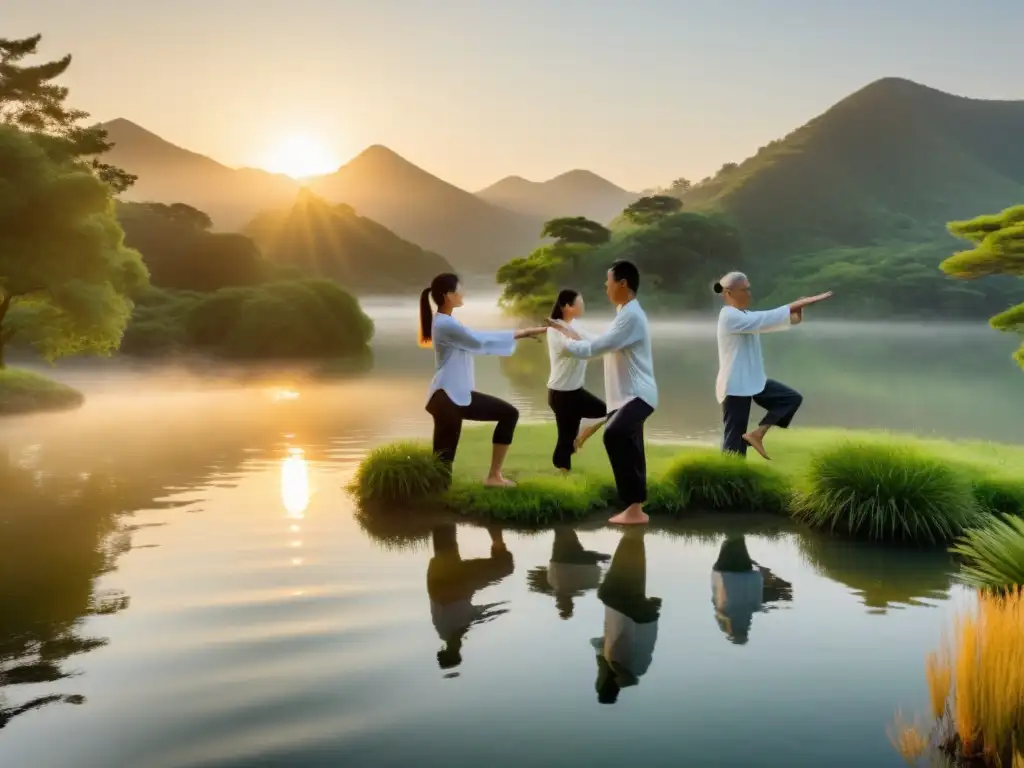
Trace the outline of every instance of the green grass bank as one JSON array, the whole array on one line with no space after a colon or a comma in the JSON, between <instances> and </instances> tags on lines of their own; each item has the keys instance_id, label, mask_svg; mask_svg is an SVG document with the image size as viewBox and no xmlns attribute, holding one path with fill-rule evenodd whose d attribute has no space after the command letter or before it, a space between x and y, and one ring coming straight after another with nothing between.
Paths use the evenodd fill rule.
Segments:
<instances>
[{"instance_id":1,"label":"green grass bank","mask_svg":"<svg viewBox=\"0 0 1024 768\"><path fill-rule=\"evenodd\" d=\"M0 416L26 414L39 412L69 410L82 406L85 397L75 389L30 371L9 367L0 369Z\"/></svg>"},{"instance_id":2,"label":"green grass bank","mask_svg":"<svg viewBox=\"0 0 1024 768\"><path fill-rule=\"evenodd\" d=\"M772 433L769 448L774 460L768 463L753 455L746 460L721 455L716 448L687 444L648 443L649 513L653 516L684 516L691 513L743 511L778 513L816 529L860 539L946 546L966 531L985 526L996 515L1024 513L1024 446L933 440L876 432L806 429ZM481 485L490 457L490 428L465 429L449 489L425 442L407 441L380 447L366 456L350 488L360 501L365 512L414 505L442 507L476 520L531 525L580 520L606 513L619 505L599 433L574 458L573 474L563 478L549 463L555 437L553 424L520 425L506 463L506 475L518 481L516 488L486 488Z\"/></svg>"}]
</instances>

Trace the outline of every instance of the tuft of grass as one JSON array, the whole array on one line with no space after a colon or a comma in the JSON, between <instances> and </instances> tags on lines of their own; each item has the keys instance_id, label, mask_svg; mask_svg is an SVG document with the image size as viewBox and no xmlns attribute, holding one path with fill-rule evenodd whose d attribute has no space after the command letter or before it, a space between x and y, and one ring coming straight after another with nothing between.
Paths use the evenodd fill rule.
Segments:
<instances>
[{"instance_id":1,"label":"tuft of grass","mask_svg":"<svg viewBox=\"0 0 1024 768\"><path fill-rule=\"evenodd\" d=\"M363 503L392 505L419 502L436 497L445 491L450 482L450 473L444 465L424 443L405 441L379 447L370 452L361 463L353 479L350 489Z\"/></svg>"},{"instance_id":2,"label":"tuft of grass","mask_svg":"<svg viewBox=\"0 0 1024 768\"><path fill-rule=\"evenodd\" d=\"M877 538L909 538L905 528L919 535L913 541L926 542L930 531L943 546L961 533L962 525L950 505L948 489L953 487L952 499L975 514L980 504L971 496L1012 492L1015 481L1024 484L1024 448L986 443L958 443L877 433L836 430L802 430L796 434L781 433L774 438L772 463L721 455L705 445L649 442L646 446L649 488L647 511L653 516L682 518L692 511L797 511L798 518L821 527L850 532L848 524L874 506ZM371 500L394 502L429 500L456 513L483 521L500 521L506 525L539 525L607 514L619 504L606 454L596 439L573 457L573 472L565 477L552 468L549 457L557 435L552 424L524 424L518 428L505 465L507 474L519 483L518 488L498 489L481 487L491 456L491 429L469 426L463 432L450 489L442 493L440 481L432 480L435 466L424 445L404 443L385 454L381 448L366 458L352 486L365 504ZM829 462L847 467L830 487L824 479ZM827 495L832 501L832 517L807 503ZM872 539L871 518L861 521L859 534ZM425 467L421 478L411 457L416 450Z\"/></svg>"},{"instance_id":3,"label":"tuft of grass","mask_svg":"<svg viewBox=\"0 0 1024 768\"><path fill-rule=\"evenodd\" d=\"M929 654L926 663L926 677L930 693L931 735L926 738L927 728L916 727L917 735L900 738L897 743L916 748L923 743L933 744L957 765L1010 766L1020 761L1019 745L1024 744L1024 590L1014 589L1003 594L981 593L977 604L956 619L952 636L946 636L938 650Z\"/></svg>"},{"instance_id":4,"label":"tuft of grass","mask_svg":"<svg viewBox=\"0 0 1024 768\"><path fill-rule=\"evenodd\" d=\"M679 509L709 511L744 511L784 513L790 496L786 479L780 474L767 466L747 461L740 457L709 450L686 452L670 465L665 476L665 482L676 494Z\"/></svg>"},{"instance_id":5,"label":"tuft of grass","mask_svg":"<svg viewBox=\"0 0 1024 768\"><path fill-rule=\"evenodd\" d=\"M845 442L812 456L804 488L794 506L794 517L812 527L861 538L933 545L950 541L981 519L970 482L959 468L926 453L915 446L896 443Z\"/></svg>"},{"instance_id":6,"label":"tuft of grass","mask_svg":"<svg viewBox=\"0 0 1024 768\"><path fill-rule=\"evenodd\" d=\"M1008 477L983 474L973 479L972 484L974 496L980 508L992 514L1024 516L1024 480L1018 480Z\"/></svg>"},{"instance_id":7,"label":"tuft of grass","mask_svg":"<svg viewBox=\"0 0 1024 768\"><path fill-rule=\"evenodd\" d=\"M69 410L82 406L85 397L77 390L33 372L21 369L7 368L0 368L0 415L17 415L37 412Z\"/></svg>"},{"instance_id":8,"label":"tuft of grass","mask_svg":"<svg viewBox=\"0 0 1024 768\"><path fill-rule=\"evenodd\" d=\"M607 507L609 495L615 495L608 485L577 481L572 478L543 476L521 480L514 488L488 488L478 482L461 484L452 488L445 500L447 505L461 513L496 521L521 523L529 525L578 520Z\"/></svg>"},{"instance_id":9,"label":"tuft of grass","mask_svg":"<svg viewBox=\"0 0 1024 768\"><path fill-rule=\"evenodd\" d=\"M1024 517L994 517L983 526L969 530L950 550L965 560L959 577L964 583L977 588L1000 588L1024 586Z\"/></svg>"}]
</instances>

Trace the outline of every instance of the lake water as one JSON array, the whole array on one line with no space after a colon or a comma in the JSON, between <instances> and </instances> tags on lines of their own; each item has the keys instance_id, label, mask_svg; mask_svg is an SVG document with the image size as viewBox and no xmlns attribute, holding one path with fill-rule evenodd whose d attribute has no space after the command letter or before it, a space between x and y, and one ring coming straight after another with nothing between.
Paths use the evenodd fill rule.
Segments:
<instances>
[{"instance_id":1,"label":"lake water","mask_svg":"<svg viewBox=\"0 0 1024 768\"><path fill-rule=\"evenodd\" d=\"M174 766L622 765L629 760L688 766L901 766L885 732L896 710L925 712L924 660L969 594L953 584L946 556L855 546L821 538L755 514L656 527L639 539L598 525L532 532L490 530L441 518L362 519L343 490L366 450L382 441L430 431L422 407L431 356L413 346L413 308L382 300L367 305L379 324L371 372L315 382L298 371L249 372L245 387L234 370L220 377L115 363L63 364L54 374L86 391L89 403L79 412L0 421L0 490L0 766L7 768ZM1014 340L981 327L808 324L792 333L765 338L770 372L806 394L799 425L885 427L947 436L1020 441L1024 378L1008 359ZM712 325L657 320L656 363L664 400L650 431L665 439L715 440L717 414L711 391L715 364ZM484 360L478 367L479 388L513 399L527 418L545 418L543 346L530 344L512 361ZM764 588L733 578L713 592L713 568L724 540L745 534L751 557L772 572ZM501 323L487 301L465 312L479 326ZM611 562L588 563L579 548L615 557Z\"/></svg>"}]
</instances>

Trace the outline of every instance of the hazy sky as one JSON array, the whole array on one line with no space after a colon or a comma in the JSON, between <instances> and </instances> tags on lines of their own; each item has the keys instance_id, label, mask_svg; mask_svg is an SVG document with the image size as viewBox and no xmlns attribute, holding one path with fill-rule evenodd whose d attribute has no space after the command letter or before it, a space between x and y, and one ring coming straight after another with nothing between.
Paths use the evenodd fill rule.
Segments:
<instances>
[{"instance_id":1,"label":"hazy sky","mask_svg":"<svg viewBox=\"0 0 1024 768\"><path fill-rule=\"evenodd\" d=\"M72 102L100 119L127 117L173 142L232 165L262 165L285 136L302 132L323 143L342 162L372 143L384 144L435 174L473 191L511 173L540 181L572 168L588 168L631 190L664 183L681 174L698 180L728 161L739 161L873 79L894 74L952 92L982 98L1024 99L1023 0L173 0L1 0L0 36L13 37L43 32L46 55L73 53Z\"/></svg>"}]
</instances>

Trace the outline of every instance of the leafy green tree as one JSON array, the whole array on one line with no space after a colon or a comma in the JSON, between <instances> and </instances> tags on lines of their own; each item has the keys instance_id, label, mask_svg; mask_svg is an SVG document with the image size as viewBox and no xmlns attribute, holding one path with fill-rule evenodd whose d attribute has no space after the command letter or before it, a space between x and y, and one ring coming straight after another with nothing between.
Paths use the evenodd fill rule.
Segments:
<instances>
[{"instance_id":1,"label":"leafy green tree","mask_svg":"<svg viewBox=\"0 0 1024 768\"><path fill-rule=\"evenodd\" d=\"M552 219L546 222L542 230L541 236L555 239L562 244L575 244L595 246L607 243L611 236L611 231L599 223L581 216L575 217L565 217Z\"/></svg>"},{"instance_id":2,"label":"leafy green tree","mask_svg":"<svg viewBox=\"0 0 1024 768\"><path fill-rule=\"evenodd\" d=\"M270 265L250 238L237 233L211 233L211 218L203 212L184 204L128 203L118 205L118 218L125 232L125 244L141 252L154 286L171 289L210 292L226 287L257 284L264 281L271 273Z\"/></svg>"},{"instance_id":3,"label":"leafy green tree","mask_svg":"<svg viewBox=\"0 0 1024 768\"><path fill-rule=\"evenodd\" d=\"M981 216L967 221L952 222L948 226L949 232L975 245L972 249L960 252L945 260L940 267L947 274L960 279L973 279L998 275L1024 277L1024 205L1006 209L998 214ZM999 331L1012 332L1024 335L1024 302L994 316L990 321L991 326ZM1024 343L1014 355L1019 365L1024 369Z\"/></svg>"},{"instance_id":4,"label":"leafy green tree","mask_svg":"<svg viewBox=\"0 0 1024 768\"><path fill-rule=\"evenodd\" d=\"M20 63L28 57L37 55L41 35L18 39L0 38L0 125L9 125L30 133L53 159L75 161L90 169L117 192L125 191L137 178L118 168L102 162L98 158L112 147L105 130L99 126L84 127L80 123L89 117L88 113L66 106L68 89L54 82L66 73L71 63L71 55L33 66Z\"/></svg>"},{"instance_id":5,"label":"leafy green tree","mask_svg":"<svg viewBox=\"0 0 1024 768\"><path fill-rule=\"evenodd\" d=\"M146 282L147 274L138 252L123 246L123 233L114 215L111 187L71 159L59 160L48 154L29 134L15 127L0 125L0 364L2 368L4 347L13 341L31 345L47 359L83 352L108 353L116 349L131 311L129 296Z\"/></svg>"},{"instance_id":6,"label":"leafy green tree","mask_svg":"<svg viewBox=\"0 0 1024 768\"><path fill-rule=\"evenodd\" d=\"M579 274L582 257L593 248L607 243L611 237L611 231L597 222L579 216L558 218L550 220L543 226L542 237L556 238L555 249L560 260L571 265L572 276Z\"/></svg>"},{"instance_id":7,"label":"leafy green tree","mask_svg":"<svg viewBox=\"0 0 1024 768\"><path fill-rule=\"evenodd\" d=\"M679 212L682 208L682 202L676 197L668 195L655 195L641 198L629 206L623 211L623 215L632 223L642 226L648 226L662 220L666 217Z\"/></svg>"},{"instance_id":8,"label":"leafy green tree","mask_svg":"<svg viewBox=\"0 0 1024 768\"><path fill-rule=\"evenodd\" d=\"M674 180L670 185L669 190L672 195L679 196L689 191L693 185L691 181L683 177L681 177Z\"/></svg>"}]
</instances>

